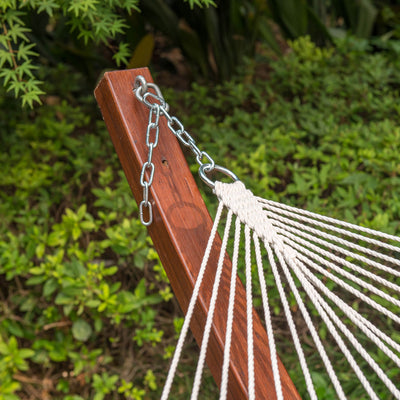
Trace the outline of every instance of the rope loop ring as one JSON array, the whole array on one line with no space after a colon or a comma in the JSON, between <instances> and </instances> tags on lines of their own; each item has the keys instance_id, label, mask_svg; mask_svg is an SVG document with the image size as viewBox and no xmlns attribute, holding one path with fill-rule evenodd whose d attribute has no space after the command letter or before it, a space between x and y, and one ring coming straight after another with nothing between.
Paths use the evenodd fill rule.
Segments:
<instances>
[{"instance_id":1,"label":"rope loop ring","mask_svg":"<svg viewBox=\"0 0 400 400\"><path fill-rule=\"evenodd\" d=\"M215 164L214 167L212 164L206 163L208 164L202 164L199 169L199 175L202 180L206 184L212 189L214 190L215 186L215 182L214 182L206 175L212 172L219 172L227 176L233 180L234 181L239 181L239 178L233 172L226 168Z\"/></svg>"}]
</instances>

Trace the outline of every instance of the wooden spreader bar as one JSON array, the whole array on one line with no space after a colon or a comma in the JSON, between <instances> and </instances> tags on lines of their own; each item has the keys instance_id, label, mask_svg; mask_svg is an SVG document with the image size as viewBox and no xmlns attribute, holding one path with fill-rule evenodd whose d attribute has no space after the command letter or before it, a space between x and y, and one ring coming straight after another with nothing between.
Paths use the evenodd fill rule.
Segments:
<instances>
[{"instance_id":1,"label":"wooden spreader bar","mask_svg":"<svg viewBox=\"0 0 400 400\"><path fill-rule=\"evenodd\" d=\"M208 212L176 138L169 132L165 118L160 117L160 140L153 154L153 162L155 166L154 180L150 190L150 199L152 203L154 219L148 230L165 269L176 297L183 311L186 312L212 226L212 220ZM148 108L136 99L133 92L135 77L140 74L149 82L154 82L147 68L140 69L106 72L95 91L95 95L112 140L137 203L142 202L142 188L140 184L140 175L142 166L147 159L146 132L148 121ZM247 399L247 352L246 303L245 289L237 277L235 312L233 326L228 398L233 399ZM206 360L216 382L220 385L226 325L226 315L228 306L231 265L230 259L226 255L219 293ZM276 399L271 366L267 335L258 315L253 310L256 396L257 399ZM200 292L199 298L191 324L191 329L197 342L201 342L211 296L211 290L216 268L208 268ZM285 399L301 399L281 362L279 365ZM214 250L211 255L209 266L216 265L219 251ZM219 236L216 241L217 247L222 245Z\"/></svg>"}]
</instances>

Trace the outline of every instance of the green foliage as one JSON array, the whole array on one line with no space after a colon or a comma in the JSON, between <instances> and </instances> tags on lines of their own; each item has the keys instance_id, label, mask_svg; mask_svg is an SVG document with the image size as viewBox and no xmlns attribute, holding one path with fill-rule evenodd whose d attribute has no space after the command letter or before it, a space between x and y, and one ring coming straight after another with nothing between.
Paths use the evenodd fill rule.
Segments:
<instances>
[{"instance_id":1,"label":"green foliage","mask_svg":"<svg viewBox=\"0 0 400 400\"><path fill-rule=\"evenodd\" d=\"M143 2L141 6L145 19L151 23L154 28L163 32L175 45L179 46L192 68L193 72L205 77L221 81L231 78L242 63L245 56L253 56L255 52L256 42L261 38L269 43L279 53L279 48L268 24L264 2L251 0L245 1L215 0L216 7L206 7L194 9L191 13L189 7L182 7L179 1L173 1L169 4L162 0L154 0L150 2Z\"/></svg>"},{"instance_id":2,"label":"green foliage","mask_svg":"<svg viewBox=\"0 0 400 400\"><path fill-rule=\"evenodd\" d=\"M335 0L331 1L319 0L266 0L272 18L278 25L286 38L292 39L307 35L311 37L313 41L321 45L331 44L334 38L342 38L348 34L367 39L381 37L385 43L391 38L399 38L399 31L398 26L399 18L398 7L390 1L356 0Z\"/></svg>"},{"instance_id":3,"label":"green foliage","mask_svg":"<svg viewBox=\"0 0 400 400\"><path fill-rule=\"evenodd\" d=\"M158 306L172 297L165 275L143 227L137 218L137 207L131 197L129 187L116 161L116 156L103 126L90 119L88 106L74 107L59 98L53 106L45 105L34 112L19 113L2 96L0 141L2 150L0 161L3 168L0 178L0 289L2 295L0 306L0 400L12 400L26 397L31 385L44 396L68 399L104 399L118 392L121 399L142 399L146 390L154 391L159 385L159 370L167 368L160 343L165 329L173 331L172 320L169 326L159 319ZM139 353L159 360L149 368L147 360L135 361ZM129 357L124 365L119 358L124 354ZM130 382L127 388L127 375Z\"/></svg>"},{"instance_id":4,"label":"green foliage","mask_svg":"<svg viewBox=\"0 0 400 400\"><path fill-rule=\"evenodd\" d=\"M42 13L47 14L47 23L49 27L64 17L68 19L70 31L75 33L80 40L86 45L90 42L101 43L109 45L109 41L126 30L127 24L119 14L119 8L124 9L128 14L137 9L137 0L99 2L94 0L74 0L66 1L56 0L42 1L32 0L20 2L16 0L12 1L1 1L0 6L1 11L0 20L2 31L0 38L0 75L3 79L6 88L14 93L16 97L21 97L23 105L32 106L34 102L40 102L39 96L44 93L40 88L41 82L35 78L34 71L37 67L33 61L39 54L32 50L35 46L31 36L32 28L26 23L29 15ZM127 48L125 43L120 43L119 48L114 57L118 64L127 59Z\"/></svg>"},{"instance_id":5,"label":"green foliage","mask_svg":"<svg viewBox=\"0 0 400 400\"><path fill-rule=\"evenodd\" d=\"M272 17L279 26L287 38L297 38L307 34L312 35L313 39L320 42L325 42L330 40L331 36L326 26L326 22L324 19L327 15L328 4L324 1L307 1L285 0L281 1L277 0L266 0Z\"/></svg>"},{"instance_id":6,"label":"green foliage","mask_svg":"<svg viewBox=\"0 0 400 400\"><path fill-rule=\"evenodd\" d=\"M338 50L317 48L309 39L305 38L291 43L292 51L287 56L272 63L267 79L258 80L250 64L243 72L246 83L242 79L209 89L195 85L191 94L182 94L185 109L192 108L191 116L183 121L186 126L197 126L198 140L207 145L207 149L218 161L234 171L261 195L318 211L330 212L338 217L358 221L365 225L386 229L391 232L397 231L399 206L395 194L398 189L398 158L396 148L399 138L398 125L400 117L398 103L400 77L398 56L389 53L367 54L358 46L362 43L353 39L338 43ZM389 223L386 225L382 216L387 214ZM224 133L216 136L215 131Z\"/></svg>"},{"instance_id":7,"label":"green foliage","mask_svg":"<svg viewBox=\"0 0 400 400\"><path fill-rule=\"evenodd\" d=\"M202 0L184 0L189 3L190 7L192 8L195 6L201 7L205 6L207 7L211 6L215 6L215 4L213 0L206 0L200 1Z\"/></svg>"},{"instance_id":8,"label":"green foliage","mask_svg":"<svg viewBox=\"0 0 400 400\"><path fill-rule=\"evenodd\" d=\"M1 92L0 100L0 255L0 400L16 400L25 398L36 390L39 395L68 400L97 399L157 399L182 321L168 302L172 296L164 271L144 229L137 218L137 210L111 144L102 122L93 117L92 100L76 96L83 79L60 65L49 73L44 67L38 72L52 96L42 96L44 107L21 113L10 93ZM335 49L319 49L307 37L290 43L291 50L286 56L267 65L247 63L236 80L209 87L195 84L190 92L168 91L164 93L173 111L195 135L199 143L220 164L232 169L256 194L392 233L398 233L400 228L400 173L398 160L400 111L399 104L400 73L398 54L395 45L385 52L370 54L368 42L352 39L339 42ZM192 383L190 366L186 365L176 381L177 398L187 398L187 389ZM332 398L332 388L326 385L326 376L313 373L320 397ZM349 371L342 371L340 378L354 398L362 398ZM206 372L204 398L213 398L216 390ZM39 2L46 14L55 1ZM279 302L271 302L275 315L280 313ZM302 374L293 367L290 371L295 378ZM282 354L290 354L291 345L287 344ZM209 198L208 205L212 208L216 199ZM62 11L54 8L53 16ZM384 398L384 388L378 392Z\"/></svg>"},{"instance_id":9,"label":"green foliage","mask_svg":"<svg viewBox=\"0 0 400 400\"><path fill-rule=\"evenodd\" d=\"M23 13L17 10L9 8L4 3L1 6L0 23L2 27L2 32L0 35L0 77L3 78L4 84L9 91L13 91L16 97L20 96L22 100L22 104L32 106L34 101L40 102L39 95L44 94L40 87L40 83L34 76L35 67L32 62L32 58L39 55L31 49L35 46L30 41L27 36L29 29L25 27L22 19Z\"/></svg>"},{"instance_id":10,"label":"green foliage","mask_svg":"<svg viewBox=\"0 0 400 400\"><path fill-rule=\"evenodd\" d=\"M181 120L189 132L193 132L197 141L217 162L235 172L244 183L257 195L393 234L400 234L400 168L398 150L400 146L400 71L398 54L390 52L371 54L365 51L367 42L353 39L338 42L336 49L320 49L307 37L290 43L291 50L285 57L263 66L249 64L235 81L208 88L194 84L192 93L175 94L176 104L169 104L175 115L182 115L178 107L191 112ZM288 338L287 343L282 335L277 341L281 356L301 394L306 397L300 370L296 369L296 355L290 356L293 346ZM339 373L344 388L351 398L358 399L364 396L353 374L346 369ZM313 372L317 393L322 398L336 398L326 375ZM276 288L272 284L268 289L272 308L279 324L281 307ZM320 371L320 361L311 349L305 347L311 370ZM368 378L383 398L387 397L387 390L371 373ZM340 368L341 361L335 348L330 348L330 355ZM378 324L381 315L368 311L369 318ZM266 282L274 282L272 273L267 272ZM211 197L207 197L208 204L216 201ZM266 77L260 80L260 71ZM165 98L169 100L169 94L164 93ZM398 373L398 367L390 373ZM319 329L324 335L324 326Z\"/></svg>"},{"instance_id":11,"label":"green foliage","mask_svg":"<svg viewBox=\"0 0 400 400\"><path fill-rule=\"evenodd\" d=\"M128 42L127 31L131 28L130 21L131 16L134 11L139 12L138 0L110 0L106 1L90 0L48 0L44 1L34 0L21 1L17 0L0 0L0 76L6 89L22 100L22 104L32 107L35 102L40 103L40 96L44 94L42 88L43 82L37 78L35 71L44 64L53 64L59 56L63 62L67 54L71 53L70 58L74 59L78 57L75 64L82 64L82 59L89 58L100 61L99 55L94 52L91 47L99 47L106 48L113 53L112 58L118 66L128 64L132 51ZM189 0L190 7L199 6L209 6L214 4L209 0ZM105 68L107 64L103 54L101 54L103 64L100 69ZM60 46L64 49L64 54L58 55ZM74 39L78 44L73 46L69 44ZM94 68L93 60L89 68Z\"/></svg>"},{"instance_id":12,"label":"green foliage","mask_svg":"<svg viewBox=\"0 0 400 400\"><path fill-rule=\"evenodd\" d=\"M367 0L358 1L350 0L352 1L336 0L333 3L335 13L337 17L341 16L344 18L346 25L355 36L362 38L367 38L371 36L378 13L373 1Z\"/></svg>"}]
</instances>

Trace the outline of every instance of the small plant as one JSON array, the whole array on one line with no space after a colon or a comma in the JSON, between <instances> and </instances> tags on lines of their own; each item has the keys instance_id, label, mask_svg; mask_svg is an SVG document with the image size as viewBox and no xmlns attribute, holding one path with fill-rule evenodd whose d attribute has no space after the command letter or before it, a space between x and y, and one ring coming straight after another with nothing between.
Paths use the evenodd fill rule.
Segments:
<instances>
[{"instance_id":1,"label":"small plant","mask_svg":"<svg viewBox=\"0 0 400 400\"><path fill-rule=\"evenodd\" d=\"M19 400L28 396L60 398L64 400L101 399L143 399L159 397L168 364L182 320L171 304L172 295L165 273L146 233L137 217L138 210L102 122L93 117L92 99L70 95L83 79L63 66L51 71L44 91L58 94L56 98L43 97L43 107L21 112L14 99L1 88L0 107L0 275L0 400ZM400 191L398 149L400 145L399 73L398 58L393 50L374 54L367 53L368 43L351 38L338 42L334 50L319 49L308 37L291 42L291 52L266 66L247 63L235 80L211 87L195 84L190 92L168 91L164 94L174 113L218 163L231 169L259 195L392 233L400 231ZM191 383L191 355L176 383L177 398L186 398ZM290 345L282 334L282 354L289 354L287 365L300 391L304 389L295 366L291 366ZM345 388L355 398L363 397L353 385L349 371L339 371ZM326 387L324 376L314 373L319 396L332 397L331 387ZM207 372L205 397L215 396L216 388ZM271 301L272 310L279 318L280 302ZM268 71L268 79L261 79L258 71ZM215 200L212 196L206 200L212 211ZM191 341L188 351L196 347ZM376 391L384 397L384 389Z\"/></svg>"},{"instance_id":2,"label":"small plant","mask_svg":"<svg viewBox=\"0 0 400 400\"><path fill-rule=\"evenodd\" d=\"M101 2L94 0L54 0L46 1L30 0L26 1L12 0L1 0L0 5L0 76L6 89L22 100L22 104L32 107L35 102L40 103L40 96L44 94L43 82L37 78L37 70L41 65L38 56L41 51L41 58L47 58L46 63L53 63L56 57L48 38L57 36L60 30L66 33L58 42L64 46L64 51L69 52L68 48L63 41L72 34L74 38L79 44L72 52L73 56L80 55L80 63L85 57L86 52L92 53L88 46L103 46L112 52L112 58L117 66L127 65L132 53L126 34L130 26L130 16L134 11L138 11L139 0L112 0L105 2ZM214 3L210 0L188 0L190 7L199 6L208 6Z\"/></svg>"},{"instance_id":3,"label":"small plant","mask_svg":"<svg viewBox=\"0 0 400 400\"><path fill-rule=\"evenodd\" d=\"M397 57L391 51L372 54L365 51L365 42L352 39L338 42L336 49L320 49L309 38L305 37L290 43L291 50L285 57L268 64L268 79L260 79L250 63L244 70L244 76L232 82L209 88L194 86L192 93L183 93L171 107L180 116L179 104L183 104L183 110L191 110L181 121L217 162L235 172L239 177L256 195L393 234L400 233L400 189L398 149L400 145L400 116L398 108L400 92L400 76ZM277 319L276 325L282 334L278 344L279 353L301 395L306 396L305 386L297 367L290 338L285 339L280 324L281 303L275 287L271 284L268 288L271 308ZM305 346L305 353L310 356L310 366L318 395L322 398L336 398L311 349ZM347 367L340 370L341 360L337 360L337 367L345 390L351 398L357 399L366 395L354 383L354 377ZM367 376L381 397L388 397L384 385L372 376ZM381 314L368 311L368 319L379 325ZM338 353L327 337L326 345L334 361ZM274 282L272 272L266 271L266 282ZM209 204L216 201L211 195L206 197ZM257 297L260 288L254 286L253 291ZM320 330L324 336L324 326Z\"/></svg>"},{"instance_id":4,"label":"small plant","mask_svg":"<svg viewBox=\"0 0 400 400\"><path fill-rule=\"evenodd\" d=\"M124 385L118 358L114 359L117 348L135 358L138 351L160 353L159 360L163 362L161 341L165 329L171 329L159 320L157 310L161 302L171 298L170 289L157 256L149 244L145 230L137 218L137 207L131 197L129 187L118 166L112 165L116 158L104 128L93 133L85 132L91 119L82 112L61 100L57 106L44 106L28 115L0 110L8 115L6 130L10 128L13 134L1 135L3 152L0 157L4 172L0 175L1 198L0 253L0 283L3 296L0 305L0 400L16 400L25 396L28 381L39 393L66 399L90 398L105 399ZM120 391L120 398L143 398L144 389L154 391L158 386L158 366L150 368L145 362L142 366L136 362L128 367L135 371L130 380L131 386ZM53 375L44 377L50 364ZM103 159L110 160L111 165L105 165ZM148 272L157 269L154 277ZM45 387L42 382L53 382Z\"/></svg>"}]
</instances>

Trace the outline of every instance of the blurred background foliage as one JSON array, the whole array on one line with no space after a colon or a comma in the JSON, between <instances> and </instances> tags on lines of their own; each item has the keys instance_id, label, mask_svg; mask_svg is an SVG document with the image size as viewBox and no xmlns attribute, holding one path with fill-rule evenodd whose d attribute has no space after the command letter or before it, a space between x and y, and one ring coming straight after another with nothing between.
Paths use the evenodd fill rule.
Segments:
<instances>
[{"instance_id":1,"label":"blurred background foliage","mask_svg":"<svg viewBox=\"0 0 400 400\"><path fill-rule=\"evenodd\" d=\"M308 35L319 45L333 45L336 38L351 34L364 39L374 39L377 47L394 45L392 39L398 39L400 34L398 26L398 1L370 0L215 0L192 1L172 0L141 1L137 0L110 0L102 2L94 0L24 0L0 0L0 76L6 89L22 100L23 105L32 106L34 102L39 102L43 91L43 77L39 71L44 67L53 67L60 63L68 64L87 76L88 87L92 87L102 69L125 66L136 67L147 65L154 57L155 45L160 33L169 46L179 49L179 55L170 54L162 60L176 68L181 54L186 60L192 79L202 77L219 81L228 80L245 57L254 57L259 40L266 43L272 51L278 54L283 52L278 40L295 38Z\"/></svg>"},{"instance_id":2,"label":"blurred background foliage","mask_svg":"<svg viewBox=\"0 0 400 400\"><path fill-rule=\"evenodd\" d=\"M37 399L157 399L182 320L158 257L137 217L138 212L93 98L93 88L106 69L149 66L172 109L213 157L239 175L257 194L396 234L400 229L400 166L398 152L400 145L400 3L387 0L233 0L156 0L150 1L128 0L0 0L0 137L0 400ZM192 340L187 345L188 354L175 386L176 399L186 399L195 346ZM280 347L289 370L302 394L304 385L282 331ZM316 371L313 376L323 398L336 398L325 377ZM354 399L364 398L346 369L339 376ZM216 398L215 386L207 374L203 398ZM387 398L386 389L369 377L382 398ZM273 310L278 319L281 310L277 301ZM216 202L210 197L206 201L212 210Z\"/></svg>"}]
</instances>

